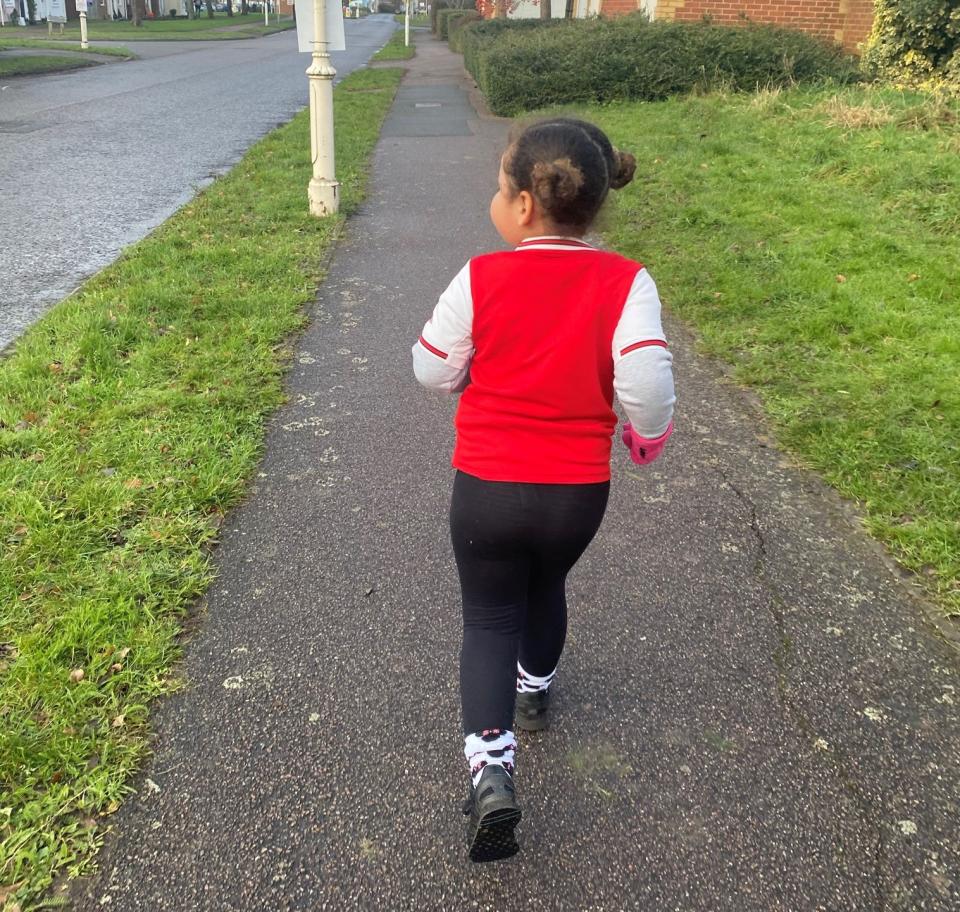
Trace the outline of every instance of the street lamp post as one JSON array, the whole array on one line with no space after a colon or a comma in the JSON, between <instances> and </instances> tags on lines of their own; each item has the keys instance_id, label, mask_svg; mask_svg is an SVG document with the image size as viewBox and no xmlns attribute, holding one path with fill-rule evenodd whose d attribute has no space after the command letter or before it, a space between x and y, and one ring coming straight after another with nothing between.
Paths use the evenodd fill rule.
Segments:
<instances>
[{"instance_id":1,"label":"street lamp post","mask_svg":"<svg viewBox=\"0 0 960 912\"><path fill-rule=\"evenodd\" d=\"M406 0L405 7L405 47L409 47L410 41L410 8L412 0Z\"/></svg>"},{"instance_id":2,"label":"street lamp post","mask_svg":"<svg viewBox=\"0 0 960 912\"><path fill-rule=\"evenodd\" d=\"M308 195L311 215L324 216L336 213L339 207L339 184L335 178L333 97L333 82L336 72L331 63L328 45L325 3L330 0L313 0L314 27L312 61L308 70L311 135L311 147L313 175L308 185Z\"/></svg>"}]
</instances>

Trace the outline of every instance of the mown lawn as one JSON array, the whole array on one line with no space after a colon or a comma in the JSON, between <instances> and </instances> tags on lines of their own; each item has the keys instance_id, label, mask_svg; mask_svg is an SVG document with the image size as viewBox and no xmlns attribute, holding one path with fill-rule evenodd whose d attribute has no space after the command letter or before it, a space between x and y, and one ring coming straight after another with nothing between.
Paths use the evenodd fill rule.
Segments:
<instances>
[{"instance_id":1,"label":"mown lawn","mask_svg":"<svg viewBox=\"0 0 960 912\"><path fill-rule=\"evenodd\" d=\"M99 61L78 56L56 55L17 56L7 57L0 56L0 77L31 75L52 72L59 72L67 70L97 65Z\"/></svg>"},{"instance_id":2,"label":"mown lawn","mask_svg":"<svg viewBox=\"0 0 960 912\"><path fill-rule=\"evenodd\" d=\"M758 390L782 442L840 491L860 504L868 530L886 544L901 564L917 573L946 613L960 614L960 242L960 106L926 96L864 88L841 90L804 90L682 98L654 104L621 104L581 109L638 159L637 179L612 204L606 234L613 247L648 264L670 309L696 328L705 350L733 364L736 378Z\"/></svg>"},{"instance_id":3,"label":"mown lawn","mask_svg":"<svg viewBox=\"0 0 960 912\"><path fill-rule=\"evenodd\" d=\"M0 50L11 48L45 49L52 50L67 50L78 53L131 58L135 56L132 52L125 48L112 46L103 46L92 48L82 49L79 41L73 42L10 37L9 35L0 33Z\"/></svg>"},{"instance_id":4,"label":"mown lawn","mask_svg":"<svg viewBox=\"0 0 960 912\"><path fill-rule=\"evenodd\" d=\"M372 59L379 61L389 61L411 59L415 54L414 37L411 33L409 46L405 44L405 30L401 28L394 32L385 46L376 52Z\"/></svg>"},{"instance_id":5,"label":"mown lawn","mask_svg":"<svg viewBox=\"0 0 960 912\"><path fill-rule=\"evenodd\" d=\"M224 13L217 13L211 20L204 12L198 19L189 19L185 17L145 19L138 28L129 21L114 21L88 17L88 36L90 41L183 40L226 40L252 38L296 27L291 17L283 17L278 21L276 15L271 15L269 25L265 27L263 13L249 13L243 16L236 12L231 18ZM62 38L54 34L51 40L79 41L80 33L79 21L72 20L66 23ZM48 39L47 26L30 26L17 32L20 36L41 39Z\"/></svg>"},{"instance_id":6,"label":"mown lawn","mask_svg":"<svg viewBox=\"0 0 960 912\"><path fill-rule=\"evenodd\" d=\"M306 111L257 145L237 167L32 327L0 367L0 901L31 908L59 870L73 875L88 869L109 820L129 790L129 777L145 757L149 700L176 687L172 670L184 615L211 580L210 550L226 510L240 499L260 455L265 417L281 403L288 335L304 323L303 305L313 299L324 261L345 218L363 196L369 157L399 81L400 69L355 72L337 87L337 161L342 190L342 215L321 220L309 216L306 188L311 175L309 129Z\"/></svg>"}]
</instances>

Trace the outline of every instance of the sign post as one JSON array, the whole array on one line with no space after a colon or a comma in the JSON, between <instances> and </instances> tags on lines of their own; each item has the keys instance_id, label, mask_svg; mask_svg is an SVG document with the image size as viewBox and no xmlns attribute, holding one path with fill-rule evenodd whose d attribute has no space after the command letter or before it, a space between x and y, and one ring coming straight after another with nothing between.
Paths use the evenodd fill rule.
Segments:
<instances>
[{"instance_id":1,"label":"sign post","mask_svg":"<svg viewBox=\"0 0 960 912\"><path fill-rule=\"evenodd\" d=\"M329 50L345 50L343 18L339 0L295 0L299 48L302 53L312 48L312 61L306 72L308 78L313 175L308 185L308 196L311 215L320 217L336 213L339 207L339 184L335 178L333 88L333 80L337 73L331 63Z\"/></svg>"},{"instance_id":2,"label":"sign post","mask_svg":"<svg viewBox=\"0 0 960 912\"><path fill-rule=\"evenodd\" d=\"M53 23L59 23L59 32L62 36L64 29L64 25L67 20L66 7L65 0L48 0L48 35L53 36Z\"/></svg>"},{"instance_id":3,"label":"sign post","mask_svg":"<svg viewBox=\"0 0 960 912\"><path fill-rule=\"evenodd\" d=\"M81 36L81 49L85 50L89 48L89 44L87 38L87 0L76 0L76 8L79 15Z\"/></svg>"}]
</instances>

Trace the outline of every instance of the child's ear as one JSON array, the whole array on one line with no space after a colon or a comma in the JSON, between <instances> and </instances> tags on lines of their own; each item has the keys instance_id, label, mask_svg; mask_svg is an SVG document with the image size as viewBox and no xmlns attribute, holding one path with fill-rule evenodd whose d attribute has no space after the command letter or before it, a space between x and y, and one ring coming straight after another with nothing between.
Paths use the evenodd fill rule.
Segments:
<instances>
[{"instance_id":1,"label":"child's ear","mask_svg":"<svg viewBox=\"0 0 960 912\"><path fill-rule=\"evenodd\" d=\"M531 194L527 191L521 191L518 196L519 206L517 214L517 222L519 226L524 227L528 226L533 220L535 212L535 202Z\"/></svg>"}]
</instances>

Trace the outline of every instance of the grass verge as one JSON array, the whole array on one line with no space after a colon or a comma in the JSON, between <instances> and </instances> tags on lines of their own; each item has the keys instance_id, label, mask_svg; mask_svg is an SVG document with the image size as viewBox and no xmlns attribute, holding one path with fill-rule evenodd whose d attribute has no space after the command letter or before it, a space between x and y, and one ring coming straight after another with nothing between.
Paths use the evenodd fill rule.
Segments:
<instances>
[{"instance_id":1,"label":"grass verge","mask_svg":"<svg viewBox=\"0 0 960 912\"><path fill-rule=\"evenodd\" d=\"M76 56L54 55L20 56L5 58L0 57L0 77L31 75L53 72L59 72L98 65L99 61L92 59Z\"/></svg>"},{"instance_id":2,"label":"grass verge","mask_svg":"<svg viewBox=\"0 0 960 912\"><path fill-rule=\"evenodd\" d=\"M404 60L412 58L415 54L414 36L411 34L409 47L404 45L405 35L403 29L398 29L391 36L386 45L375 53L372 59L376 61L383 61Z\"/></svg>"},{"instance_id":3,"label":"grass verge","mask_svg":"<svg viewBox=\"0 0 960 912\"><path fill-rule=\"evenodd\" d=\"M410 16L410 23L411 27L430 27L431 23L429 14L419 13ZM405 23L406 15L402 13L394 14L394 20L402 25Z\"/></svg>"},{"instance_id":4,"label":"grass verge","mask_svg":"<svg viewBox=\"0 0 960 912\"><path fill-rule=\"evenodd\" d=\"M736 379L757 388L782 442L862 508L868 530L921 579L946 613L960 616L960 247L960 105L932 97L879 89L796 90L745 95L710 95L649 104L617 104L580 110L607 129L616 144L637 154L637 180L619 195L609 214L608 240L617 249L650 265L668 307L697 328L705 350L733 364Z\"/></svg>"},{"instance_id":5,"label":"grass verge","mask_svg":"<svg viewBox=\"0 0 960 912\"><path fill-rule=\"evenodd\" d=\"M81 48L79 41L74 44L65 41L10 38L5 35L0 34L0 50L11 48L29 48L53 50L67 50L84 54L92 54L106 56L114 56L128 58L136 57L130 50L121 47L107 46L93 47L85 49Z\"/></svg>"},{"instance_id":6,"label":"grass verge","mask_svg":"<svg viewBox=\"0 0 960 912\"><path fill-rule=\"evenodd\" d=\"M381 69L353 73L336 88L338 177L342 183L342 214L323 220L308 215L306 189L310 176L309 123L305 112L257 144L238 166L31 328L0 367L0 794L0 907L36 902L59 870L74 876L89 870L110 815L129 791L129 776L145 758L148 701L176 687L171 677L183 617L212 579L210 551L225 512L241 498L261 452L264 418L282 402L287 336L304 324L303 306L315 295L323 255L335 241L343 220L363 197L369 158L402 71Z\"/></svg>"},{"instance_id":7,"label":"grass verge","mask_svg":"<svg viewBox=\"0 0 960 912\"><path fill-rule=\"evenodd\" d=\"M284 17L277 22L272 16L270 25L264 25L262 13L235 14L229 18L224 12L211 19L204 15L197 19L177 18L159 18L143 21L140 27L135 27L131 22L94 19L88 19L88 33L90 41L184 40L233 40L259 37L296 27L291 17ZM79 41L80 31L78 20L66 23L62 38L52 37L54 41ZM30 26L19 31L26 37L49 40L46 26Z\"/></svg>"}]
</instances>

